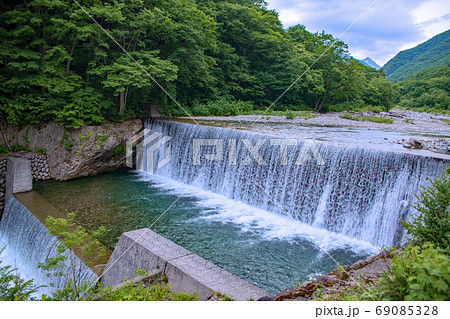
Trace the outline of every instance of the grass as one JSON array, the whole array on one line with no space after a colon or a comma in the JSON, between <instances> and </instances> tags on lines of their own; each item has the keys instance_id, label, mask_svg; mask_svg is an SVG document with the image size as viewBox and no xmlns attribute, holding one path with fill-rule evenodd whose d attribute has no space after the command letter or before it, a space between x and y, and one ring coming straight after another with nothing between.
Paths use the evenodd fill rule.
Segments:
<instances>
[{"instance_id":1,"label":"grass","mask_svg":"<svg viewBox=\"0 0 450 319\"><path fill-rule=\"evenodd\" d=\"M127 283L116 290L109 286L104 288L100 288L89 300L100 301L195 301L199 299L195 294L177 293L172 292L171 287L164 283L147 286L142 284Z\"/></svg>"},{"instance_id":2,"label":"grass","mask_svg":"<svg viewBox=\"0 0 450 319\"><path fill-rule=\"evenodd\" d=\"M407 111L410 111L422 113L426 113L441 114L450 115L450 110L440 109L441 108L423 107L412 107ZM397 108L402 110L406 110L406 108L404 107L397 107Z\"/></svg>"},{"instance_id":3,"label":"grass","mask_svg":"<svg viewBox=\"0 0 450 319\"><path fill-rule=\"evenodd\" d=\"M448 124L450 124L450 120L448 119L439 119L442 121Z\"/></svg>"},{"instance_id":4,"label":"grass","mask_svg":"<svg viewBox=\"0 0 450 319\"><path fill-rule=\"evenodd\" d=\"M345 113L340 115L341 118L350 120L359 121L366 121L378 123L383 123L392 124L393 122L393 120L388 118L372 116L355 116L348 113Z\"/></svg>"},{"instance_id":5,"label":"grass","mask_svg":"<svg viewBox=\"0 0 450 319\"><path fill-rule=\"evenodd\" d=\"M317 114L307 111L300 111L302 112L288 110L286 111L268 111L265 113L262 111L254 111L253 114L258 115L262 115L266 116L266 119L270 119L271 116L283 116L287 118L288 119L293 119L297 117L301 117L307 120L317 117Z\"/></svg>"},{"instance_id":6,"label":"grass","mask_svg":"<svg viewBox=\"0 0 450 319\"><path fill-rule=\"evenodd\" d=\"M330 112L342 112L346 111L363 112L370 112L379 113L387 110L385 108L381 106L363 105L358 105L346 103L341 104L331 105L327 106L327 111Z\"/></svg>"}]
</instances>

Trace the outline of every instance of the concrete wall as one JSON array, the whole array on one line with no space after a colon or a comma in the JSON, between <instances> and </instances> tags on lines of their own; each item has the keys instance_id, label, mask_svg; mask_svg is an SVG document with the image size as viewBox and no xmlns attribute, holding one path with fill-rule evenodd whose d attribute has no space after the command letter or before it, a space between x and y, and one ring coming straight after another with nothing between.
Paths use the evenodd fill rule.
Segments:
<instances>
[{"instance_id":1,"label":"concrete wall","mask_svg":"<svg viewBox=\"0 0 450 319\"><path fill-rule=\"evenodd\" d=\"M150 271L161 268L173 290L177 292L196 293L201 300L206 300L215 292L219 292L235 300L247 300L252 299L256 300L269 294L263 290L237 277L154 232L149 229L142 229L124 233L117 244L102 276L102 283L112 285L117 285L121 283L127 278L132 278L137 275L133 272L138 268Z\"/></svg>"},{"instance_id":2,"label":"concrete wall","mask_svg":"<svg viewBox=\"0 0 450 319\"><path fill-rule=\"evenodd\" d=\"M32 190L32 183L31 164L29 160L22 158L11 158L13 157L7 159L6 185L5 194L5 202L8 202L9 198L14 194L19 193L30 191Z\"/></svg>"}]
</instances>

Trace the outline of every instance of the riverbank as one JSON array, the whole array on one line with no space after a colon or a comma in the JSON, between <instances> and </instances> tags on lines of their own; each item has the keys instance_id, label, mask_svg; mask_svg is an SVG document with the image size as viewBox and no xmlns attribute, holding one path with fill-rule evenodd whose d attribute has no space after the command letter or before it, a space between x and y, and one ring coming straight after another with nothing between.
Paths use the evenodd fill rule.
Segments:
<instances>
[{"instance_id":1,"label":"riverbank","mask_svg":"<svg viewBox=\"0 0 450 319\"><path fill-rule=\"evenodd\" d=\"M195 119L204 120L228 121L266 123L284 123L304 125L324 126L345 127L353 127L372 128L414 131L432 133L444 133L450 136L450 115L429 113L421 113L407 110L397 109L392 109L391 111L378 113L370 112L330 112L326 113L304 112L293 112L294 114L301 115L289 120L281 111L279 115L242 115L226 117L221 116L207 117L196 116ZM368 121L358 121L347 119L341 116L346 113L356 116L380 117L392 120L392 123L380 123ZM303 115L312 114L312 116L300 116ZM179 117L187 119L188 117Z\"/></svg>"},{"instance_id":2,"label":"riverbank","mask_svg":"<svg viewBox=\"0 0 450 319\"><path fill-rule=\"evenodd\" d=\"M364 260L360 260L350 266L343 266L335 269L329 273L312 280L303 282L299 285L290 287L284 290L274 297L274 301L283 301L287 300L296 301L309 301L318 298L323 298L324 296L342 293L345 289L357 286L362 282L375 284L383 273L390 269L393 256L391 252L387 250L383 250L379 254L371 256Z\"/></svg>"}]
</instances>

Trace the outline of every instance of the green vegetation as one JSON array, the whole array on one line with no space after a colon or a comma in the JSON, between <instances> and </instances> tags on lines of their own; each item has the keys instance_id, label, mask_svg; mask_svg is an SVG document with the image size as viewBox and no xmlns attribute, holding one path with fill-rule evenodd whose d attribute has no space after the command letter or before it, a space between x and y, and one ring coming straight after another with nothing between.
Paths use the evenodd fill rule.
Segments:
<instances>
[{"instance_id":1,"label":"green vegetation","mask_svg":"<svg viewBox=\"0 0 450 319\"><path fill-rule=\"evenodd\" d=\"M404 226L414 242L423 243L428 242L447 250L450 246L450 220L449 216L450 198L450 168L441 177L431 180L431 186L424 189L417 197L418 203L412 206L419 212L412 222L402 221L402 225Z\"/></svg>"},{"instance_id":2,"label":"green vegetation","mask_svg":"<svg viewBox=\"0 0 450 319\"><path fill-rule=\"evenodd\" d=\"M285 115L286 119L294 119L296 116L297 115L293 112L289 110L285 112Z\"/></svg>"},{"instance_id":3,"label":"green vegetation","mask_svg":"<svg viewBox=\"0 0 450 319\"><path fill-rule=\"evenodd\" d=\"M127 282L123 285L115 290L112 286L98 288L94 293L89 296L86 300L101 301L175 301L194 301L199 299L195 294L177 293L172 292L171 287L164 283L159 283L151 285L147 285L141 282L137 283Z\"/></svg>"},{"instance_id":4,"label":"green vegetation","mask_svg":"<svg viewBox=\"0 0 450 319\"><path fill-rule=\"evenodd\" d=\"M450 300L450 278L449 274L450 268L450 213L450 166L443 175L431 181L431 185L423 190L417 197L418 201L414 206L419 213L412 222L401 221L410 236L410 241L406 246L390 249L394 256L391 262L391 268L383 274L378 281L373 282L360 280L357 284L330 295L317 294L316 299L321 300L383 300L387 301L396 300L404 301Z\"/></svg>"},{"instance_id":5,"label":"green vegetation","mask_svg":"<svg viewBox=\"0 0 450 319\"><path fill-rule=\"evenodd\" d=\"M394 100L400 107L407 108L416 111L421 111L433 113L443 113L450 114L449 104L450 106L450 65L447 65L422 71L415 75L410 77L405 81L398 83L398 89L396 94Z\"/></svg>"},{"instance_id":6,"label":"green vegetation","mask_svg":"<svg viewBox=\"0 0 450 319\"><path fill-rule=\"evenodd\" d=\"M448 119L441 119L441 121L446 122L444 123L450 124L450 120Z\"/></svg>"},{"instance_id":7,"label":"green vegetation","mask_svg":"<svg viewBox=\"0 0 450 319\"><path fill-rule=\"evenodd\" d=\"M343 113L345 114L338 115L342 118L357 121L367 121L379 123L385 123L392 124L393 122L393 120L388 118L372 116L358 116L352 115L348 113Z\"/></svg>"},{"instance_id":8,"label":"green vegetation","mask_svg":"<svg viewBox=\"0 0 450 319\"><path fill-rule=\"evenodd\" d=\"M95 138L97 147L103 147L103 142L104 142L109 138L110 134L105 134L107 135L96 135L96 137Z\"/></svg>"},{"instance_id":9,"label":"green vegetation","mask_svg":"<svg viewBox=\"0 0 450 319\"><path fill-rule=\"evenodd\" d=\"M405 80L409 77L427 69L450 65L450 29L413 48L408 50L402 51L384 65L383 69L388 79L392 81L401 81Z\"/></svg>"},{"instance_id":10,"label":"green vegetation","mask_svg":"<svg viewBox=\"0 0 450 319\"><path fill-rule=\"evenodd\" d=\"M74 154L76 155L80 154L80 153L86 144L88 139L92 136L92 130L89 130L87 135L86 136L82 136L79 132L78 136L80 140L81 144L80 144L76 153Z\"/></svg>"},{"instance_id":11,"label":"green vegetation","mask_svg":"<svg viewBox=\"0 0 450 319\"><path fill-rule=\"evenodd\" d=\"M72 250L81 260L88 265L93 263L93 260L97 260L102 259L105 255L106 251L104 247L96 238L102 235L106 230L102 227L92 233L87 232L85 228L75 223L75 215L71 213L65 218L58 218L48 217L46 221L46 225L52 235L56 236L60 240L59 244L55 247L57 253L55 257L47 258L46 263L40 263L39 267L46 271L48 276L61 276L65 278L66 282L66 287L57 290L54 297L58 300L76 300L84 296L86 290L90 287L90 283L82 282L81 273L81 265L77 263L75 254L67 254L68 249ZM63 265L67 265L70 270L66 273L61 271Z\"/></svg>"},{"instance_id":12,"label":"green vegetation","mask_svg":"<svg viewBox=\"0 0 450 319\"><path fill-rule=\"evenodd\" d=\"M9 153L10 151L8 147L2 144L0 144L0 155L4 155Z\"/></svg>"},{"instance_id":13,"label":"green vegetation","mask_svg":"<svg viewBox=\"0 0 450 319\"><path fill-rule=\"evenodd\" d=\"M450 287L450 275L449 277L450 266L449 249L436 248L431 244L424 244L421 246L413 246L411 244L399 250L391 263L391 269L380 278L380 286L376 289L378 300L407 300L411 301L432 300L436 301L443 300L449 300L450 296L449 285Z\"/></svg>"},{"instance_id":14,"label":"green vegetation","mask_svg":"<svg viewBox=\"0 0 450 319\"><path fill-rule=\"evenodd\" d=\"M16 152L21 152L19 151L27 152L31 152L31 149L28 147L19 143L15 143L17 144L13 144L9 147L11 147L11 151Z\"/></svg>"},{"instance_id":15,"label":"green vegetation","mask_svg":"<svg viewBox=\"0 0 450 319\"><path fill-rule=\"evenodd\" d=\"M286 119L293 119L297 117L301 117L307 120L317 117L317 115L311 112L294 112L290 110L286 110L288 111L284 112L284 117L285 115Z\"/></svg>"},{"instance_id":16,"label":"green vegetation","mask_svg":"<svg viewBox=\"0 0 450 319\"><path fill-rule=\"evenodd\" d=\"M433 245L428 243L421 246L415 246L411 244L398 249L392 249L392 252L396 254L391 263L391 267L387 272L383 273L379 280L375 282L366 282L362 280L358 281L358 284L345 288L337 293L326 295L321 294L320 291L316 294L316 300L341 300L348 301L363 300L370 301L374 300L385 301L430 301L449 300L450 296L449 288L450 284L450 275L449 277L450 265L449 250L434 247Z\"/></svg>"},{"instance_id":17,"label":"green vegetation","mask_svg":"<svg viewBox=\"0 0 450 319\"><path fill-rule=\"evenodd\" d=\"M137 282L127 281L119 288L96 286L96 282L82 282L80 276L80 269L74 258L75 254L65 254L69 248L88 265L104 257L105 249L96 238L102 235L106 229L100 228L91 234L74 222L74 214L68 214L67 218L47 218L46 224L51 234L59 238L60 242L55 248L58 254L53 258L49 258L38 266L47 272L47 276L62 276L66 281L66 285L63 289L59 289L51 296L43 295L42 300L74 301L79 300L100 301L145 301L162 300L184 301L199 300L195 294L175 293L171 291L171 287L167 285L167 279L163 276L151 279L151 282L141 281ZM32 295L41 287L35 287L32 280L25 281L15 274L15 270L8 266L2 266L0 270L0 301L7 300L36 300ZM137 269L136 273L143 277L147 276L147 272ZM69 266L67 272L61 271L63 263ZM0 250L1 254L5 248Z\"/></svg>"},{"instance_id":18,"label":"green vegetation","mask_svg":"<svg viewBox=\"0 0 450 319\"><path fill-rule=\"evenodd\" d=\"M64 144L64 148L69 151L71 151L73 147L74 143L71 141L66 141Z\"/></svg>"},{"instance_id":19,"label":"green vegetation","mask_svg":"<svg viewBox=\"0 0 450 319\"><path fill-rule=\"evenodd\" d=\"M72 0L62 0L57 2L35 1L18 4L7 1L0 2L0 33L3 39L0 80L0 116L9 123L18 125L37 124L52 120L60 122L68 129L100 124L105 120L120 121L138 115L145 104L157 104L169 115L187 115L163 92L162 87L190 113L197 115L235 115L265 109L283 93L319 56L323 55L282 98L274 107L274 111L297 110L309 110L326 111L335 104L346 104L350 108L368 104L385 108L392 107L392 84L384 78L383 72L365 66L349 56L346 44L323 32L312 33L300 24L285 30L275 11L267 9L265 1L231 0L207 1L202 0L98 1L80 3L133 57L142 67L137 66ZM154 83L147 73L160 83L162 88Z\"/></svg>"},{"instance_id":20,"label":"green vegetation","mask_svg":"<svg viewBox=\"0 0 450 319\"><path fill-rule=\"evenodd\" d=\"M230 97L221 97L216 100L208 102L207 104L198 104L193 106L191 110L191 114L201 116L230 116L242 114L249 114L253 108L253 105L249 102L237 101ZM185 112L181 110L173 110L171 115L186 116Z\"/></svg>"},{"instance_id":21,"label":"green vegetation","mask_svg":"<svg viewBox=\"0 0 450 319\"><path fill-rule=\"evenodd\" d=\"M16 269L15 269L8 265L4 266L1 265L2 261L0 259L0 301L22 301L35 300L33 295L40 287L34 286L32 280L26 281L16 274ZM6 247L0 248L0 255L2 254Z\"/></svg>"},{"instance_id":22,"label":"green vegetation","mask_svg":"<svg viewBox=\"0 0 450 319\"><path fill-rule=\"evenodd\" d=\"M120 144L116 146L114 150L115 156L119 156L125 154L126 150L126 148L122 145Z\"/></svg>"}]
</instances>

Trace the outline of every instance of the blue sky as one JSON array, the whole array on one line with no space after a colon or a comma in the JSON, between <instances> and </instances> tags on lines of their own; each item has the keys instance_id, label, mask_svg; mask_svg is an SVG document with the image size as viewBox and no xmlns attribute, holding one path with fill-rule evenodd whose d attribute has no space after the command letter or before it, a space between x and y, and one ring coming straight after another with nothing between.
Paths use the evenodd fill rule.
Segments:
<instances>
[{"instance_id":1,"label":"blue sky","mask_svg":"<svg viewBox=\"0 0 450 319\"><path fill-rule=\"evenodd\" d=\"M411 48L444 31L450 29L450 0L378 0L372 8L365 14L359 20L341 39L348 44L351 55L359 59L369 56L382 66L400 51L406 49ZM308 30L313 32L325 30L327 33L331 33L334 37L339 37L375 0L266 0L269 4L269 9L276 9L285 28L299 23L305 25Z\"/></svg>"}]
</instances>

